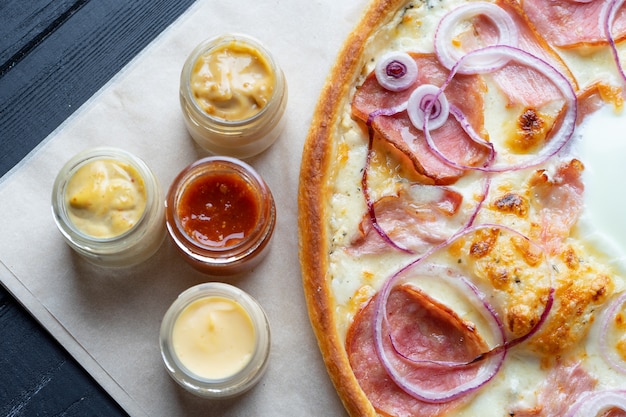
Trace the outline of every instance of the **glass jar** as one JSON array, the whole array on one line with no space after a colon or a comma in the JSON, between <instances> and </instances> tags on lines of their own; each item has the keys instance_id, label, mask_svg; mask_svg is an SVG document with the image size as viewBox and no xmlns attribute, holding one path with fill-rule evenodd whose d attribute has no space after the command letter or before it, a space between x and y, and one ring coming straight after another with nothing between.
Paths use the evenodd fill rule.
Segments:
<instances>
[{"instance_id":1,"label":"glass jar","mask_svg":"<svg viewBox=\"0 0 626 417\"><path fill-rule=\"evenodd\" d=\"M177 383L190 392L201 397L218 399L229 398L242 394L254 386L261 378L265 372L268 364L271 342L270 327L267 317L259 303L243 290L225 283L212 282L194 286L181 293L168 309L162 321L160 331L160 346L162 358L169 374Z\"/></svg>"},{"instance_id":2,"label":"glass jar","mask_svg":"<svg viewBox=\"0 0 626 417\"><path fill-rule=\"evenodd\" d=\"M213 275L226 275L237 274L250 269L259 263L267 253L276 222L276 211L275 204L271 191L260 175L248 164L235 158L213 156L196 161L180 172L171 185L166 198L166 225L171 240L187 262L202 272Z\"/></svg>"},{"instance_id":3,"label":"glass jar","mask_svg":"<svg viewBox=\"0 0 626 417\"><path fill-rule=\"evenodd\" d=\"M146 163L137 157L121 149L106 147L98 147L77 154L64 165L58 174L54 183L52 193L52 204L53 216L58 228L68 245L87 260L96 265L107 267L126 267L145 261L159 249L165 237L163 192L157 179Z\"/></svg>"},{"instance_id":4,"label":"glass jar","mask_svg":"<svg viewBox=\"0 0 626 417\"><path fill-rule=\"evenodd\" d=\"M246 158L259 154L274 143L284 128L285 120L284 114L287 102L287 85L283 72L267 49L258 41L248 36L237 34L227 34L203 42L194 49L187 59L182 69L180 83L180 102L186 125L191 136L202 148L214 155L224 155L240 158ZM221 83L214 81L224 68L229 70L228 76L220 77ZM245 59L246 63L253 62L242 70L237 59ZM211 56L225 55L219 60L211 61ZM229 80L228 86L223 83L225 79Z\"/></svg>"}]
</instances>

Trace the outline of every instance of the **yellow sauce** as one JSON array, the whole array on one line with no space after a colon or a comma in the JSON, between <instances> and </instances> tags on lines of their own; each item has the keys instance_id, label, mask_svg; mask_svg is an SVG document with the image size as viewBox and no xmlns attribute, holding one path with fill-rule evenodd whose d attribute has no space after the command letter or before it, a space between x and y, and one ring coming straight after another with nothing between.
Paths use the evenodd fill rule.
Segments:
<instances>
[{"instance_id":1,"label":"yellow sauce","mask_svg":"<svg viewBox=\"0 0 626 417\"><path fill-rule=\"evenodd\" d=\"M183 365L193 373L201 377L209 379L216 379L225 378L233 375L244 368L252 358L255 348L255 332L251 318L241 305L234 301L220 296L211 296L194 301L181 312L174 324L172 334L172 344L177 357Z\"/></svg>"},{"instance_id":2,"label":"yellow sauce","mask_svg":"<svg viewBox=\"0 0 626 417\"><path fill-rule=\"evenodd\" d=\"M145 211L147 198L144 182L142 178L135 168L128 164L114 160L96 160L85 165L78 169L68 182L65 194L70 221L82 232L93 237L108 238L117 236L132 228L139 220Z\"/></svg>"},{"instance_id":3,"label":"yellow sauce","mask_svg":"<svg viewBox=\"0 0 626 417\"><path fill-rule=\"evenodd\" d=\"M267 59L256 49L249 45L234 41L219 46L200 56L194 65L190 80L192 93L200 107L209 115L229 121L244 120L253 116L266 106L272 96L276 80L271 66Z\"/></svg>"}]
</instances>

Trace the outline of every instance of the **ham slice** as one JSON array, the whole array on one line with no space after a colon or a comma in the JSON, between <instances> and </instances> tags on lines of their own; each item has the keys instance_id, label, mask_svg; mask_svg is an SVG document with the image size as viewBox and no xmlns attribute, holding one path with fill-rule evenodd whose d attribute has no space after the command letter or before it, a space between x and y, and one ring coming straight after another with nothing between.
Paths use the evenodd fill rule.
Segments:
<instances>
[{"instance_id":1,"label":"ham slice","mask_svg":"<svg viewBox=\"0 0 626 417\"><path fill-rule=\"evenodd\" d=\"M394 340L395 348L409 357L416 355L423 359L457 361L469 361L486 349L485 343L473 330L472 326L462 321L456 314L411 286L400 286L392 290L387 304L389 323ZM441 404L427 403L412 397L397 386L389 377L378 358L374 344L373 321L375 304L375 296L356 316L348 332L346 348L353 371L362 388L378 412L386 416L403 417L415 416L428 417L442 416L463 404L472 394ZM433 389L439 387L443 388L474 377L477 371L476 367L453 368L433 365L417 365L405 360L407 366L419 368L412 370L412 377L419 378ZM386 348L393 350L394 346L388 341Z\"/></svg>"},{"instance_id":2,"label":"ham slice","mask_svg":"<svg viewBox=\"0 0 626 417\"><path fill-rule=\"evenodd\" d=\"M521 106L525 108L531 108L538 109L551 102L562 99L562 93L546 77L535 70L515 62L511 62L500 70L495 72L493 76L500 89L508 97L508 106ZM568 67L543 38L537 32L531 25L519 6L516 2L509 0L501 0L497 4L506 11L513 20L519 32L519 48L547 62L558 70L576 87L576 82ZM482 25L477 26L479 32Z\"/></svg>"},{"instance_id":3,"label":"ham slice","mask_svg":"<svg viewBox=\"0 0 626 417\"><path fill-rule=\"evenodd\" d=\"M405 110L393 115L379 115L371 121L374 130L378 136L400 150L409 157L417 171L435 184L451 184L463 175L464 171L446 164L429 149L423 132L413 126ZM356 92L352 104L352 114L363 122L368 122L371 114L380 110L394 108L407 101L414 88L422 84L432 84L440 87L447 78L449 71L441 65L433 54L412 54L418 66L418 77L414 86L401 92L392 92L381 87L373 73L368 76ZM476 165L485 160L489 153L487 149L473 141L455 118L449 117L442 127L430 132L438 147L449 159L466 166ZM479 132L483 131L483 94L486 88L482 80L477 76L464 76L456 76L445 91L450 104L459 108L475 131Z\"/></svg>"},{"instance_id":4,"label":"ham slice","mask_svg":"<svg viewBox=\"0 0 626 417\"><path fill-rule=\"evenodd\" d=\"M433 245L444 241L458 228L451 228L449 224L462 225L452 220L453 216L457 213L463 199L462 195L446 187L413 185L409 191L401 191L398 195L383 197L374 204L377 222L392 241L398 245L415 253L423 253ZM366 213L359 226L359 233L348 249L350 253L357 256L365 254L380 254L389 250L391 246L373 229L370 217Z\"/></svg>"},{"instance_id":5,"label":"ham slice","mask_svg":"<svg viewBox=\"0 0 626 417\"><path fill-rule=\"evenodd\" d=\"M542 387L537 399L537 406L530 409L519 410L509 413L517 417L562 417L581 395L595 388L597 381L577 362L573 362L565 364L557 363L548 376Z\"/></svg>"},{"instance_id":6,"label":"ham slice","mask_svg":"<svg viewBox=\"0 0 626 417\"><path fill-rule=\"evenodd\" d=\"M559 166L551 177L545 170L537 170L530 180L530 191L534 198L534 203L538 207L540 215L541 234L540 239L546 251L553 255L558 253L564 239L569 236L571 230L578 218L583 206L583 197L584 185L582 181L583 164L579 161L574 159Z\"/></svg>"},{"instance_id":7,"label":"ham slice","mask_svg":"<svg viewBox=\"0 0 626 417\"><path fill-rule=\"evenodd\" d=\"M601 0L597 0L586 2L580 2L572 0L522 0L522 6L524 11L536 28L548 42L558 47L569 48L587 45L606 45L607 41L599 21L600 12L605 2ZM623 7L617 14L611 31L615 40L623 40L626 36L626 11Z\"/></svg>"}]
</instances>

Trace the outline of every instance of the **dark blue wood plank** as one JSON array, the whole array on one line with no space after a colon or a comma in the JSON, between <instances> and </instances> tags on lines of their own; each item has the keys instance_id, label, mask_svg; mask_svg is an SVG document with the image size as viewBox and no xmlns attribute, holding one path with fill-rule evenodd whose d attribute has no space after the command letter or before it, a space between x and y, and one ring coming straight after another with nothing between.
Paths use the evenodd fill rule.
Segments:
<instances>
[{"instance_id":1,"label":"dark blue wood plank","mask_svg":"<svg viewBox=\"0 0 626 417\"><path fill-rule=\"evenodd\" d=\"M52 415L75 416L125 416L124 412L63 349L58 346L55 340L44 331L39 326L5 291L0 291L0 369L2 369L0 380L0 416L47 416Z\"/></svg>"},{"instance_id":2,"label":"dark blue wood plank","mask_svg":"<svg viewBox=\"0 0 626 417\"><path fill-rule=\"evenodd\" d=\"M0 3L0 176L5 174L87 100L153 39L192 4L194 0L108 0L104 1L82 0L56 0L40 1L6 0ZM0 287L0 416L125 416L124 412L80 366L4 289Z\"/></svg>"},{"instance_id":3,"label":"dark blue wood plank","mask_svg":"<svg viewBox=\"0 0 626 417\"><path fill-rule=\"evenodd\" d=\"M0 77L7 72L65 22L84 5L90 0L61 0L33 1L7 0L0 3L0 14L3 18L4 25L0 28Z\"/></svg>"},{"instance_id":4,"label":"dark blue wood plank","mask_svg":"<svg viewBox=\"0 0 626 417\"><path fill-rule=\"evenodd\" d=\"M0 77L0 176L5 173L90 97L181 13L192 4L194 0L138 0L132 1L110 0L106 1L89 1L52 31L25 56ZM5 16L0 13L0 27L5 27Z\"/></svg>"}]
</instances>

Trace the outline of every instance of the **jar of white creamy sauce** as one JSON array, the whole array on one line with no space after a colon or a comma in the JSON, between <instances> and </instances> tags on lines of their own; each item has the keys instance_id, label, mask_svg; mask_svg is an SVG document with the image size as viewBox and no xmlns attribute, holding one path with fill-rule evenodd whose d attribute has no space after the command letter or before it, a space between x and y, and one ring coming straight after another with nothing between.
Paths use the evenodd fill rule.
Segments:
<instances>
[{"instance_id":1,"label":"jar of white creamy sauce","mask_svg":"<svg viewBox=\"0 0 626 417\"><path fill-rule=\"evenodd\" d=\"M285 112L287 101L287 86L284 74L269 51L259 41L244 35L227 34L205 41L196 47L188 57L183 67L180 82L180 101L186 125L191 136L200 146L211 154L232 156L238 158L247 158L258 154L270 147L278 138L285 125Z\"/></svg>"},{"instance_id":2,"label":"jar of white creamy sauce","mask_svg":"<svg viewBox=\"0 0 626 417\"><path fill-rule=\"evenodd\" d=\"M271 342L270 327L267 317L259 303L243 290L225 283L211 282L192 287L180 294L167 311L163 318L160 330L160 347L163 361L170 376L186 390L201 397L218 399L229 398L245 393L257 383L265 373L268 362Z\"/></svg>"},{"instance_id":3,"label":"jar of white creamy sauce","mask_svg":"<svg viewBox=\"0 0 626 417\"><path fill-rule=\"evenodd\" d=\"M148 166L139 158L121 149L105 147L101 147L88 150L78 154L68 161L59 172L54 183L52 194L52 207L54 219L62 235L69 246L89 261L100 266L113 267L126 267L145 261L155 253L161 245L165 235L163 193L158 180Z\"/></svg>"}]
</instances>

